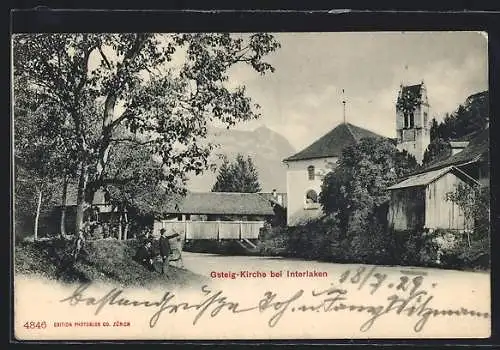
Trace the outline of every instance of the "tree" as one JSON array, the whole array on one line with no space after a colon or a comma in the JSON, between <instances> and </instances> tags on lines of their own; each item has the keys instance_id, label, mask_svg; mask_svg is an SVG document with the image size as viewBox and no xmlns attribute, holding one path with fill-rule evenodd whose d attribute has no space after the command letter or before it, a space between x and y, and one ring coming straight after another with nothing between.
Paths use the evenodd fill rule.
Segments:
<instances>
[{"instance_id":1,"label":"tree","mask_svg":"<svg viewBox=\"0 0 500 350\"><path fill-rule=\"evenodd\" d=\"M15 99L14 112L16 116L14 133L16 194L16 218L27 220L35 220L33 229L36 240L38 236L38 224L41 208L56 202L55 194L62 185L64 195L67 184L64 180L72 169L71 154L71 149L66 142L72 139L62 137L66 131L64 125L51 123L47 116L61 114L56 106L49 101L45 101L37 96L31 96L27 84L27 80L15 75L13 83ZM61 233L64 233L64 212L62 210ZM22 225L17 225L18 229L23 230ZM34 212L34 218L31 217Z\"/></svg>"},{"instance_id":2,"label":"tree","mask_svg":"<svg viewBox=\"0 0 500 350\"><path fill-rule=\"evenodd\" d=\"M414 157L405 151L400 152L389 140L384 139L364 138L359 143L344 148L335 169L327 174L323 180L319 201L325 213L336 215L340 221L341 231L346 235L350 232L358 232L369 231L369 227L377 220L377 209L389 200L389 194L386 188L397 182L398 179L410 173L418 166Z\"/></svg>"},{"instance_id":3,"label":"tree","mask_svg":"<svg viewBox=\"0 0 500 350\"><path fill-rule=\"evenodd\" d=\"M162 164L155 161L147 149L136 148L127 144L121 144L112 150L114 154L110 155L114 161L109 164L108 171L115 182L106 186L106 199L119 214L118 230L119 234L119 239L127 237L129 223L128 212L132 211L137 215L148 217L160 214L162 205L176 198L172 198L166 191L162 183L164 177Z\"/></svg>"},{"instance_id":4,"label":"tree","mask_svg":"<svg viewBox=\"0 0 500 350\"><path fill-rule=\"evenodd\" d=\"M216 182L212 188L212 192L232 192L255 193L260 191L261 189L258 179L258 173L252 161L251 157L244 158L242 154L238 154L234 162L230 164L225 158L219 170Z\"/></svg>"},{"instance_id":5,"label":"tree","mask_svg":"<svg viewBox=\"0 0 500 350\"><path fill-rule=\"evenodd\" d=\"M463 138L473 134L485 128L489 121L489 95L488 90L469 96L464 103L459 105L457 109L452 114L446 114L442 122L437 125L433 122L431 129L431 142L436 139L440 138L446 141Z\"/></svg>"},{"instance_id":6,"label":"tree","mask_svg":"<svg viewBox=\"0 0 500 350\"><path fill-rule=\"evenodd\" d=\"M162 166L162 181L169 192L183 192L183 174L192 171L198 173L208 168L207 159L213 145L201 142L207 136L207 123L216 119L230 126L240 121L258 118L257 108L246 94L244 86L228 89L229 69L239 63L249 64L259 74L275 71L273 67L264 61L264 57L279 47L273 36L264 33L235 36L227 33L207 34L149 34L145 33L107 34L80 34L19 34L13 37L14 74L25 81L31 98L50 102L58 113L46 113L44 117L55 137L72 147L71 160L75 166L78 182L76 229L81 229L85 205L90 202L96 190L116 183L109 170L114 149L120 144L127 144L136 149L145 148ZM135 180L121 178L120 183ZM63 170L72 174L72 168Z\"/></svg>"},{"instance_id":7,"label":"tree","mask_svg":"<svg viewBox=\"0 0 500 350\"><path fill-rule=\"evenodd\" d=\"M433 118L430 130L430 137L431 141L424 154L422 164L426 165L439 160L449 157L452 153L449 141L459 139L467 139L479 131L483 130L488 123L489 118L488 93L489 92L485 91L469 96L463 104L459 105L455 112L451 114L446 114L442 122L440 124Z\"/></svg>"},{"instance_id":8,"label":"tree","mask_svg":"<svg viewBox=\"0 0 500 350\"><path fill-rule=\"evenodd\" d=\"M430 140L431 142L439 138L439 124L435 118L433 118L431 122L430 133Z\"/></svg>"},{"instance_id":9,"label":"tree","mask_svg":"<svg viewBox=\"0 0 500 350\"><path fill-rule=\"evenodd\" d=\"M466 226L465 231L467 235L467 241L469 248L471 245L471 240L475 241L489 239L490 213L490 194L489 187L472 186L461 184L459 184L454 191L451 191L446 194L446 199L458 205L463 212Z\"/></svg>"},{"instance_id":10,"label":"tree","mask_svg":"<svg viewBox=\"0 0 500 350\"><path fill-rule=\"evenodd\" d=\"M428 146L423 156L422 165L426 165L431 163L437 161L447 158L452 154L451 146L449 142L439 138L432 141Z\"/></svg>"}]
</instances>

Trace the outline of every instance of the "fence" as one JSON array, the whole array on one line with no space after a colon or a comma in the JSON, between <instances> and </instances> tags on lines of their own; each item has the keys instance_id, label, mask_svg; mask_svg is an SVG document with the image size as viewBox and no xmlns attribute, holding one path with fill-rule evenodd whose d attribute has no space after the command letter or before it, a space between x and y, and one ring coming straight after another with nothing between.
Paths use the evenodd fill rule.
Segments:
<instances>
[{"instance_id":1,"label":"fence","mask_svg":"<svg viewBox=\"0 0 500 350\"><path fill-rule=\"evenodd\" d=\"M180 234L186 240L202 239L206 240L211 239L215 240L230 239L238 240L245 239L258 239L259 237L260 230L264 225L264 221L180 221L155 221L153 231L153 235L157 237L161 228L165 228L168 234L175 232Z\"/></svg>"}]
</instances>

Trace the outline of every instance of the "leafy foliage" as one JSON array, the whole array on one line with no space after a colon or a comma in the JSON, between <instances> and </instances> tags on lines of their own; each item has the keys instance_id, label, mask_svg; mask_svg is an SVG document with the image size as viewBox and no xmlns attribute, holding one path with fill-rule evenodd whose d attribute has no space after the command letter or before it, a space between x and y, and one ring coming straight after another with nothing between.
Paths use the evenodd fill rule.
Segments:
<instances>
[{"instance_id":1,"label":"leafy foliage","mask_svg":"<svg viewBox=\"0 0 500 350\"><path fill-rule=\"evenodd\" d=\"M485 128L489 119L489 97L488 90L471 96L463 103L459 106L455 112L445 118L439 129L439 137L446 139L457 139L469 135Z\"/></svg>"},{"instance_id":2,"label":"leafy foliage","mask_svg":"<svg viewBox=\"0 0 500 350\"><path fill-rule=\"evenodd\" d=\"M435 118L433 118L431 122L430 131L430 138L431 142L439 138L439 124Z\"/></svg>"},{"instance_id":3,"label":"leafy foliage","mask_svg":"<svg viewBox=\"0 0 500 350\"><path fill-rule=\"evenodd\" d=\"M484 130L489 120L489 94L487 90L470 96L464 103L460 105L455 112L446 115L441 123L437 123L434 119L431 126L431 141L441 138L446 141L464 138L481 130Z\"/></svg>"},{"instance_id":4,"label":"leafy foliage","mask_svg":"<svg viewBox=\"0 0 500 350\"><path fill-rule=\"evenodd\" d=\"M433 162L448 158L452 153L451 146L449 142L439 138L432 140L424 153L422 164L425 165L429 164Z\"/></svg>"},{"instance_id":5,"label":"leafy foliage","mask_svg":"<svg viewBox=\"0 0 500 350\"><path fill-rule=\"evenodd\" d=\"M431 163L451 156L451 147L448 141L462 139L466 140L476 133L485 128L489 119L489 95L487 91L471 95L464 103L459 106L455 112L451 114L447 114L442 122L438 123L435 118L431 121L430 136L431 141L424 154L423 161L423 166Z\"/></svg>"},{"instance_id":6,"label":"leafy foliage","mask_svg":"<svg viewBox=\"0 0 500 350\"><path fill-rule=\"evenodd\" d=\"M421 104L422 98L420 90L404 89L402 95L398 97L396 107L398 110L403 112L403 114L408 115L412 114L416 110L417 106Z\"/></svg>"},{"instance_id":7,"label":"leafy foliage","mask_svg":"<svg viewBox=\"0 0 500 350\"><path fill-rule=\"evenodd\" d=\"M455 191L447 193L447 199L457 204L463 212L466 221L470 226L466 228L474 233L472 240L477 240L489 238L490 210L490 194L489 187L475 187L459 184L455 190Z\"/></svg>"},{"instance_id":8,"label":"leafy foliage","mask_svg":"<svg viewBox=\"0 0 500 350\"><path fill-rule=\"evenodd\" d=\"M209 166L207 159L214 145L204 141L207 134L207 123L218 119L229 127L240 121L258 118L257 107L246 94L243 85L230 90L227 83L231 67L237 64L248 64L261 76L275 69L263 59L279 47L272 35L262 33L236 36L228 33L153 34L139 33L104 34L19 34L13 37L14 77L22 82L27 105L41 114L26 114L28 122L37 125L32 136L23 128L16 128L18 142L26 140L38 159L63 157L57 172L79 177L78 207L82 208L83 202L89 200L97 189L113 184L121 188L119 202L128 189L124 185L125 178L113 179L114 170L120 166L137 166L137 162L125 162L115 155L120 151L134 152L143 149L161 165L163 173L155 173L148 181L163 184L170 193L183 192L184 174L190 172L200 173ZM16 122L22 112L24 99L19 99L16 91ZM134 158L148 163L150 159L139 154ZM16 156L23 149L16 144ZM47 138L39 138L44 132L48 133ZM148 173L141 174L143 181Z\"/></svg>"},{"instance_id":9,"label":"leafy foliage","mask_svg":"<svg viewBox=\"0 0 500 350\"><path fill-rule=\"evenodd\" d=\"M258 180L258 173L252 160L248 155L246 160L242 154L238 154L234 162L231 163L225 158L219 170L216 182L212 188L212 192L232 192L255 193L260 191L261 187Z\"/></svg>"},{"instance_id":10,"label":"leafy foliage","mask_svg":"<svg viewBox=\"0 0 500 350\"><path fill-rule=\"evenodd\" d=\"M335 169L326 175L323 181L319 201L325 213L336 218L339 232L341 245L338 254L351 261L366 261L387 262L391 254L391 237L388 233L386 223L389 195L386 189L393 184L401 177L418 167L415 158L406 152L400 152L390 141L382 139L367 138L362 140L357 144L344 148Z\"/></svg>"},{"instance_id":11,"label":"leafy foliage","mask_svg":"<svg viewBox=\"0 0 500 350\"><path fill-rule=\"evenodd\" d=\"M338 166L331 172L326 175L323 181L319 201L325 213L338 215L340 222L341 228L345 234L354 230L361 232L365 231L374 224L369 221L376 216L377 208L381 207L390 198L386 188L394 183L401 177L415 169L417 165L415 158L406 152L400 152L389 140L379 140L371 138L362 139L358 144L344 148L338 162Z\"/></svg>"}]
</instances>

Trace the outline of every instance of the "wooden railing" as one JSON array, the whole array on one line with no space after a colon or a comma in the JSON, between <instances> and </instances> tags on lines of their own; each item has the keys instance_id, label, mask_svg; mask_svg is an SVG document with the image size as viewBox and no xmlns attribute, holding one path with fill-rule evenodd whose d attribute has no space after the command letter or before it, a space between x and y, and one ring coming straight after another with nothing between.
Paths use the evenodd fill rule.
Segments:
<instances>
[{"instance_id":1,"label":"wooden railing","mask_svg":"<svg viewBox=\"0 0 500 350\"><path fill-rule=\"evenodd\" d=\"M205 240L210 239L219 240L232 239L236 240L249 239L258 239L259 237L260 230L264 225L264 221L155 221L153 231L153 236L158 237L160 234L160 229L165 228L168 235L174 233L178 233L186 240L202 239Z\"/></svg>"}]
</instances>

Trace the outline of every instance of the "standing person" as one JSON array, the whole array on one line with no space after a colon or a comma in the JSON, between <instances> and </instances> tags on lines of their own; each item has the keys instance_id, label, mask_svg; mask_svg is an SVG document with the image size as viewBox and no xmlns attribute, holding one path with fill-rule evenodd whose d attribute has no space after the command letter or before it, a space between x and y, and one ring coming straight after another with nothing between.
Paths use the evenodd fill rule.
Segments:
<instances>
[{"instance_id":1,"label":"standing person","mask_svg":"<svg viewBox=\"0 0 500 350\"><path fill-rule=\"evenodd\" d=\"M166 273L165 272L165 265L169 266L168 265L169 261L169 256L171 252L171 248L170 244L169 239L174 238L179 236L178 232L168 236L166 236L166 231L163 227L160 231L159 246L160 250L160 254L162 258L163 262L162 269L162 274Z\"/></svg>"}]
</instances>

